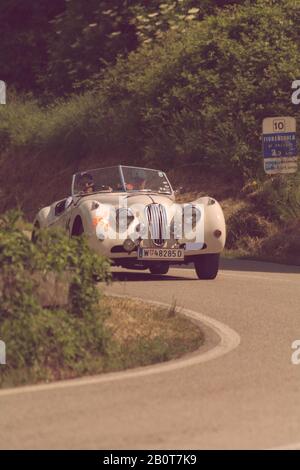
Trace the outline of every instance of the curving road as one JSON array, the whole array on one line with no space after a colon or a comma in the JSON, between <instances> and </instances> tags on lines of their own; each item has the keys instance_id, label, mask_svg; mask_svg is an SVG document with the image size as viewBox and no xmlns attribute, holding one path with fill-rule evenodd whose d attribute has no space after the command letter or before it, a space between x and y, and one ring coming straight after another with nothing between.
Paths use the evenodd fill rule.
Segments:
<instances>
[{"instance_id":1,"label":"curving road","mask_svg":"<svg viewBox=\"0 0 300 470\"><path fill-rule=\"evenodd\" d=\"M119 449L158 448L162 449L243 448L300 448L300 366L291 365L291 343L300 337L300 268L248 261L224 260L218 278L214 281L198 281L192 269L171 269L169 276L155 277L142 272L127 272L120 270L115 274L116 282L108 291L171 303L175 298L178 304L201 314L208 340L206 348L178 363L173 362L167 365L93 379L4 391L0 392L0 448L94 448Z\"/></svg>"}]
</instances>

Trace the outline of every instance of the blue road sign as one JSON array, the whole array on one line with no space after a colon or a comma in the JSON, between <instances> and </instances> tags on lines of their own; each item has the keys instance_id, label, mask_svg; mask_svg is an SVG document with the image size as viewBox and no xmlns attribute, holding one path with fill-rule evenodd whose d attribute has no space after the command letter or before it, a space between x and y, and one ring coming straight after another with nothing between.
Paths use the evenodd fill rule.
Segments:
<instances>
[{"instance_id":1,"label":"blue road sign","mask_svg":"<svg viewBox=\"0 0 300 470\"><path fill-rule=\"evenodd\" d=\"M263 134L263 154L264 158L281 157L281 158L288 157L296 157L297 155L296 132L286 132L284 133L279 133Z\"/></svg>"}]
</instances>

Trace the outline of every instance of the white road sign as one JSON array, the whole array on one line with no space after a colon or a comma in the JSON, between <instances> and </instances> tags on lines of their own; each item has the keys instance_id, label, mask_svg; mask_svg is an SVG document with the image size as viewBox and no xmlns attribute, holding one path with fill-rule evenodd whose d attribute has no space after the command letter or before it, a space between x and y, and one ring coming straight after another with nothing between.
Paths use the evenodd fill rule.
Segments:
<instances>
[{"instance_id":1,"label":"white road sign","mask_svg":"<svg viewBox=\"0 0 300 470\"><path fill-rule=\"evenodd\" d=\"M267 174L280 174L294 173L297 171L298 165L298 161L296 139L296 120L292 117L270 117L263 120L263 134L262 138L263 142L263 147L264 169Z\"/></svg>"},{"instance_id":2,"label":"white road sign","mask_svg":"<svg viewBox=\"0 0 300 470\"><path fill-rule=\"evenodd\" d=\"M0 80L0 104L6 104L6 85L4 81Z\"/></svg>"}]
</instances>

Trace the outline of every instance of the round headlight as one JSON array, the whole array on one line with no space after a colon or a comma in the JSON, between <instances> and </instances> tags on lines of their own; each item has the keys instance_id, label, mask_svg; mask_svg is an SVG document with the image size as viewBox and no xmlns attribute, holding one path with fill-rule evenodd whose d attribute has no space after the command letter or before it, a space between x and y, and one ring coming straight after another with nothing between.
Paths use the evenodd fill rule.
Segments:
<instances>
[{"instance_id":1,"label":"round headlight","mask_svg":"<svg viewBox=\"0 0 300 470\"><path fill-rule=\"evenodd\" d=\"M128 229L129 226L134 219L134 215L131 209L123 208L121 208L117 210L116 215L116 227L118 232L123 232Z\"/></svg>"},{"instance_id":2,"label":"round headlight","mask_svg":"<svg viewBox=\"0 0 300 470\"><path fill-rule=\"evenodd\" d=\"M143 222L141 222L136 226L135 230L138 235L142 238L147 238L147 228Z\"/></svg>"},{"instance_id":3,"label":"round headlight","mask_svg":"<svg viewBox=\"0 0 300 470\"><path fill-rule=\"evenodd\" d=\"M197 224L200 221L201 217L201 213L200 209L195 206L191 204L189 204L184 206L183 211L183 224L185 228L185 230L190 230L190 229L194 230Z\"/></svg>"}]
</instances>

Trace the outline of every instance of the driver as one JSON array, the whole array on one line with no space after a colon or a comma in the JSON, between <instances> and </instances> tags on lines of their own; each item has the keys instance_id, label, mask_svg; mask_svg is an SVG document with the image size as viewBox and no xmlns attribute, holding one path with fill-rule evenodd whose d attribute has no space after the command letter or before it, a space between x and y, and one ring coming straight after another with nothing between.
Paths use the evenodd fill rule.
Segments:
<instances>
[{"instance_id":1,"label":"driver","mask_svg":"<svg viewBox=\"0 0 300 470\"><path fill-rule=\"evenodd\" d=\"M134 177L133 177L131 182L127 183L126 184L126 189L129 190L144 190L146 186L146 181L145 177L141 174L139 174Z\"/></svg>"},{"instance_id":2,"label":"driver","mask_svg":"<svg viewBox=\"0 0 300 470\"><path fill-rule=\"evenodd\" d=\"M87 173L83 173L80 177L80 181L79 182L82 189L82 192L85 194L89 194L94 192L95 190L95 186L94 182L93 177L91 174Z\"/></svg>"}]
</instances>

